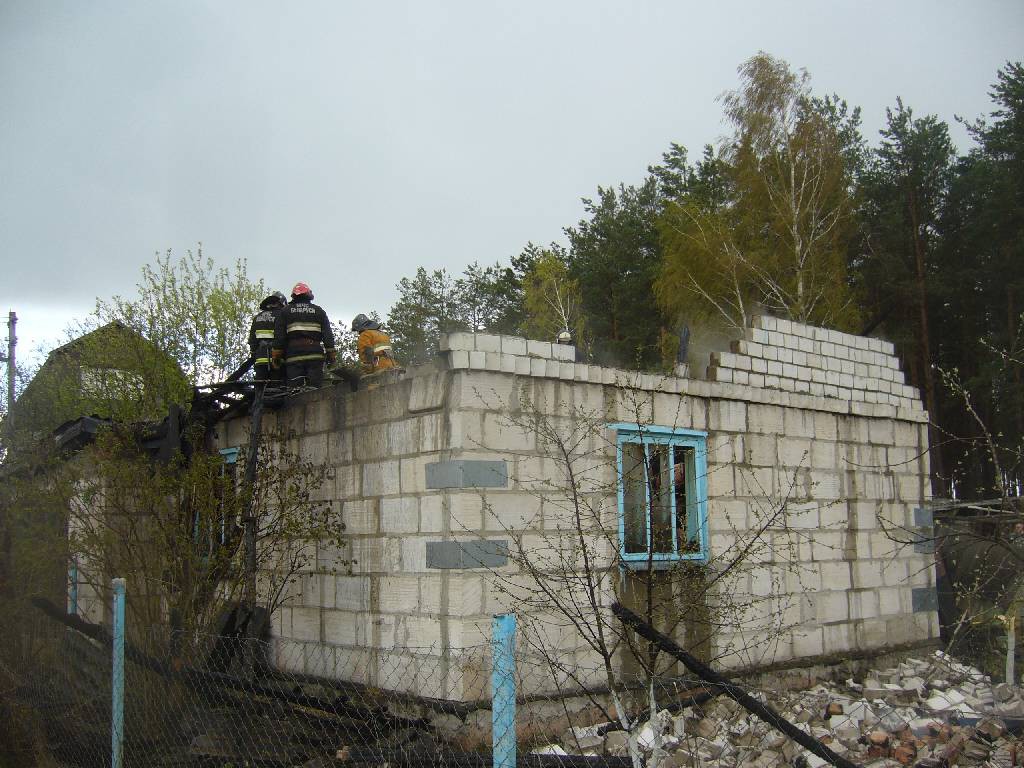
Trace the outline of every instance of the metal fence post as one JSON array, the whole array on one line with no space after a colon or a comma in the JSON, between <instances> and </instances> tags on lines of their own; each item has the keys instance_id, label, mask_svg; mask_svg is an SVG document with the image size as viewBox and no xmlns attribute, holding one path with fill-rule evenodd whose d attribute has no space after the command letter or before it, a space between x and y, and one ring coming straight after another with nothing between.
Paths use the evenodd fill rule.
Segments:
<instances>
[{"instance_id":1,"label":"metal fence post","mask_svg":"<svg viewBox=\"0 0 1024 768\"><path fill-rule=\"evenodd\" d=\"M114 597L113 616L112 696L111 761L112 768L122 768L122 756L124 733L124 654L125 628L125 578L114 578L112 584Z\"/></svg>"},{"instance_id":2,"label":"metal fence post","mask_svg":"<svg viewBox=\"0 0 1024 768\"><path fill-rule=\"evenodd\" d=\"M514 656L516 621L514 614L495 615L492 624L492 732L493 768L516 768L516 734L515 725L516 703L515 662Z\"/></svg>"}]
</instances>

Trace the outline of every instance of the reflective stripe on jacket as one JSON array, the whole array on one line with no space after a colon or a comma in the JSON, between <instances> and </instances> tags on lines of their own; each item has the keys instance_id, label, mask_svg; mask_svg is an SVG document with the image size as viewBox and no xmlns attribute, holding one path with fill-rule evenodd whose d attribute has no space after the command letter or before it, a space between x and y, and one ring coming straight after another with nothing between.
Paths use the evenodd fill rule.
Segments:
<instances>
[{"instance_id":1,"label":"reflective stripe on jacket","mask_svg":"<svg viewBox=\"0 0 1024 768\"><path fill-rule=\"evenodd\" d=\"M282 351L286 362L299 362L325 359L325 352L334 352L334 338L326 312L319 306L304 299L294 299L285 306L277 317L274 329L273 349Z\"/></svg>"},{"instance_id":2,"label":"reflective stripe on jacket","mask_svg":"<svg viewBox=\"0 0 1024 768\"><path fill-rule=\"evenodd\" d=\"M370 329L360 332L357 343L357 353L364 372L373 372L390 368L396 367L398 363L394 360L389 336L381 331L374 329Z\"/></svg>"},{"instance_id":3,"label":"reflective stripe on jacket","mask_svg":"<svg viewBox=\"0 0 1024 768\"><path fill-rule=\"evenodd\" d=\"M265 309L254 316L250 327L249 338L250 354L255 357L254 364L269 365L269 350L274 338L276 318L281 309ZM261 356L261 346L265 347Z\"/></svg>"}]
</instances>

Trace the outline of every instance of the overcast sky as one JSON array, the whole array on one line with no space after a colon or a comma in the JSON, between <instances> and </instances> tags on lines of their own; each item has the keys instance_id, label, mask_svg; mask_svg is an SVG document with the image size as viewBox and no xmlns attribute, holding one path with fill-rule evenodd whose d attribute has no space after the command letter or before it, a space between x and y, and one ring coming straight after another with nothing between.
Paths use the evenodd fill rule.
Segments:
<instances>
[{"instance_id":1,"label":"overcast sky","mask_svg":"<svg viewBox=\"0 0 1024 768\"><path fill-rule=\"evenodd\" d=\"M989 111L988 90L1001 64L1022 58L1024 7L1022 0L858 2L594 2L267 2L65 2L0 0L0 310L19 312L19 353L55 340L68 320L88 313L96 297L132 293L141 268L157 250L202 248L220 264L246 257L252 275L287 293L296 280L308 282L332 318L348 321L357 311L386 313L396 295L394 284L420 266L460 271L470 261L505 261L530 241L546 244L582 215L581 197L593 195L598 185L637 182L674 140L696 152L725 132L716 95L736 86L736 66L761 49L810 71L816 92L834 92L863 109L864 131L872 142L898 95L919 114L976 117ZM962 126L950 127L962 151L970 146Z\"/></svg>"}]
</instances>

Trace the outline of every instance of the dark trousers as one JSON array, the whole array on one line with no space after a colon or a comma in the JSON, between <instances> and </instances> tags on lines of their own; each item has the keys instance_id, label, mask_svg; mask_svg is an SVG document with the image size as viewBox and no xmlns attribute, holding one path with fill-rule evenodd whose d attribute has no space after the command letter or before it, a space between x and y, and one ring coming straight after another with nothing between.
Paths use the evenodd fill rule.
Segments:
<instances>
[{"instance_id":1,"label":"dark trousers","mask_svg":"<svg viewBox=\"0 0 1024 768\"><path fill-rule=\"evenodd\" d=\"M254 364L254 378L258 381L265 380L269 382L282 382L284 377L284 372L283 368L275 369L266 364Z\"/></svg>"},{"instance_id":2,"label":"dark trousers","mask_svg":"<svg viewBox=\"0 0 1024 768\"><path fill-rule=\"evenodd\" d=\"M286 371L287 385L291 387L306 386L317 387L321 386L323 379L323 359L297 362L286 362Z\"/></svg>"}]
</instances>

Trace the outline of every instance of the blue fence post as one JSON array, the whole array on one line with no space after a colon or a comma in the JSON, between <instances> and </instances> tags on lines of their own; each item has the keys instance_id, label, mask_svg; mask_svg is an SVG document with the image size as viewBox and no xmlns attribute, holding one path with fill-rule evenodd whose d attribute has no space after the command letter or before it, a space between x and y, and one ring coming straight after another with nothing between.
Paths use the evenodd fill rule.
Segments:
<instances>
[{"instance_id":1,"label":"blue fence post","mask_svg":"<svg viewBox=\"0 0 1024 768\"><path fill-rule=\"evenodd\" d=\"M78 611L78 574L77 559L73 557L70 562L68 575L69 581L69 591L67 611L69 615L77 615Z\"/></svg>"},{"instance_id":2,"label":"blue fence post","mask_svg":"<svg viewBox=\"0 0 1024 768\"><path fill-rule=\"evenodd\" d=\"M494 616L492 624L492 752L493 768L516 768L516 732L515 728L516 700L515 661L514 656L516 623L515 614L504 614Z\"/></svg>"},{"instance_id":3,"label":"blue fence post","mask_svg":"<svg viewBox=\"0 0 1024 768\"><path fill-rule=\"evenodd\" d=\"M111 732L112 768L122 768L122 756L124 733L124 654L125 628L125 578L116 578L111 581L114 595L113 616L112 695L112 727Z\"/></svg>"}]
</instances>

